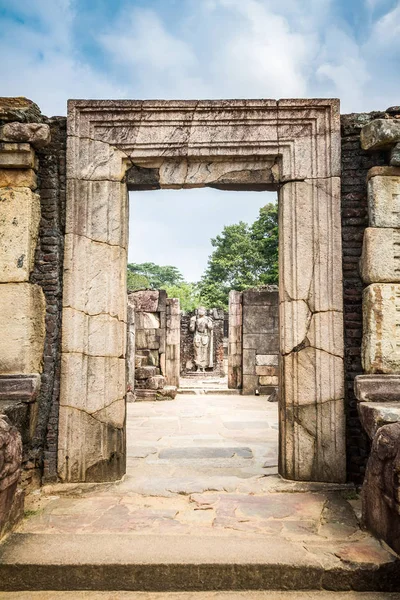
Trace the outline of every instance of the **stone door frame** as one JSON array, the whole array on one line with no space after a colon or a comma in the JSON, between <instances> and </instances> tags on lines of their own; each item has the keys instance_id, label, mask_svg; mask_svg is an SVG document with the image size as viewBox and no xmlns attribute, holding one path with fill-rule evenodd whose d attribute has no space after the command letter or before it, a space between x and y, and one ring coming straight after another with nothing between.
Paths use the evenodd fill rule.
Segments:
<instances>
[{"instance_id":1,"label":"stone door frame","mask_svg":"<svg viewBox=\"0 0 400 600\"><path fill-rule=\"evenodd\" d=\"M345 480L345 429L344 402L342 265L340 203L340 117L338 100L315 99L309 100L140 101L72 100L68 103L67 192L62 334L62 353L58 461L58 474L62 481L110 481L119 479L125 473L125 434L126 272L128 231L128 189L187 188L211 186L229 189L279 190L280 264L280 362L281 376L280 425L280 473L288 479L340 482Z\"/></svg>"}]
</instances>

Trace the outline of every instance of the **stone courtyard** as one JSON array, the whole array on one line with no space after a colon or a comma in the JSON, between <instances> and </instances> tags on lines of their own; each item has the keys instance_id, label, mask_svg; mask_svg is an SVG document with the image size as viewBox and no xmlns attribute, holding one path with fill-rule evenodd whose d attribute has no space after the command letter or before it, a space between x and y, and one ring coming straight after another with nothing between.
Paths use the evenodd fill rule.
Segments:
<instances>
[{"instance_id":1,"label":"stone courtyard","mask_svg":"<svg viewBox=\"0 0 400 600\"><path fill-rule=\"evenodd\" d=\"M51 578L53 589L60 589L60 565L69 570L70 585L76 584L84 572L97 579L102 590L109 587L97 569L107 561L132 563L133 570L137 561L195 564L213 563L219 578L224 579L222 563L231 560L234 564L251 563L259 566L253 584L245 575L238 576L239 587L261 585L264 561L277 571L275 577L279 585L284 576L286 589L298 589L299 576L308 582L320 579L322 587L337 589L362 589L371 581L385 588L397 579L393 572L395 557L359 526L360 504L353 485L315 484L284 481L277 474L277 444L278 424L277 405L267 401L266 397L219 395L181 395L175 401L131 403L128 407L128 431L127 472L124 481L114 484L52 485L32 494L26 507L28 516L0 551L0 575L12 577L8 565L13 562L20 564L37 562L37 568L44 567L43 576ZM180 583L166 570L161 583L156 574L146 584L139 573L135 575L144 589L179 589ZM192 581L183 585L197 587L195 575ZM80 565L81 574L75 572L76 564Z\"/></svg>"}]
</instances>

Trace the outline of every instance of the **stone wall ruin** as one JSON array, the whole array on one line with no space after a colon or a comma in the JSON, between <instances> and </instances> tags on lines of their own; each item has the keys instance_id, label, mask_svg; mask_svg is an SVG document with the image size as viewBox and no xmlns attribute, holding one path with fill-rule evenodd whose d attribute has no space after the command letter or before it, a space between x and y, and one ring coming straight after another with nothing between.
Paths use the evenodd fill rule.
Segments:
<instances>
[{"instance_id":1,"label":"stone wall ruin","mask_svg":"<svg viewBox=\"0 0 400 600\"><path fill-rule=\"evenodd\" d=\"M279 295L277 286L265 286L265 288L246 290L242 292L231 291L229 298L230 325L228 363L228 386L232 389L241 389L243 394L250 395L256 394L276 396L279 382Z\"/></svg>"},{"instance_id":2,"label":"stone wall ruin","mask_svg":"<svg viewBox=\"0 0 400 600\"><path fill-rule=\"evenodd\" d=\"M25 281L12 281L15 258L33 256L29 248L11 256L6 279L0 285L7 316L7 285L17 285L24 289L37 285L43 293L41 302L19 301L27 295L17 294L18 303L29 322L45 324L39 362L23 363L16 370L5 367L0 380L1 412L6 412L22 434L24 443L23 466L27 483L40 480L97 480L110 475L108 458L123 448L123 410L112 422L105 421L94 434L106 435L112 443L105 445L104 468L94 468L84 447L71 454L73 469L63 462L62 443L71 444L66 432L75 430L69 420L64 387L59 410L62 285L66 285L63 310L67 319L63 349L61 388L66 376L71 386L77 373L82 380L98 364L125 362L120 348L105 358L94 346L93 335L83 344L76 336L80 328L68 330L68 315L83 313L88 327L99 311L71 291L81 289L71 274L63 280L63 247L66 240L66 266L73 256L77 276L86 284L90 262L110 269L99 283L100 289L121 299L124 292L122 279L115 288L108 274L123 271L125 238L117 229L124 220L126 189L214 185L230 189L280 189L280 202L285 204L280 223L293 222L296 204L302 204L304 217L308 207L327 203L336 216L339 194L337 185L341 174L341 224L336 221L330 234L336 258L342 256L343 274L343 303L340 296L340 268L330 259L319 265L319 275L326 284L327 264L336 277L334 291L330 279L326 290L335 297L332 320L325 326L334 332L343 305L344 311L344 357L348 479L361 482L370 445L359 419L353 387L355 376L361 375L362 297L364 286L397 285L397 280L363 283L358 266L367 220L367 171L373 167L386 165L396 158L396 146L361 149L360 138L361 127L376 119L396 119L393 112L341 116L341 145L337 104L326 101L188 103L85 101L70 103L68 153L68 210L65 216L66 122L64 118L46 119L32 102L16 98L0 102L1 150L4 163L0 165L2 189L25 188L25 200L39 194L41 216L37 243L29 237L30 248L36 245L33 265L24 259ZM290 284L293 275L284 253L281 265L285 302L282 316L295 322L296 338L290 341L285 363L299 361L316 375L314 356L323 357L331 350L295 351L304 340L304 324L311 318L323 339L324 323L316 324L325 311L316 309L316 299L322 307L325 301L313 284L311 299ZM22 129L13 127L18 139L11 140L8 123L48 125L52 137L47 146L37 145L20 138ZM100 412L112 402L122 409L126 387L125 368L109 399L97 394L92 410ZM104 333L109 337L106 321L124 330L127 316L107 297L104 307ZM300 473L295 467L296 454L283 468L286 475L301 478L316 477L326 462ZM79 342L89 358L68 375L69 349ZM340 409L341 398L332 403L330 394L317 407L323 423L328 423L327 405ZM22 148L17 160L30 160L12 164L10 147L3 144L30 144L30 150ZM388 233L367 233L365 254L370 256L377 237ZM172 114L185 130L185 139L174 138L175 124L168 122ZM282 407L290 425L282 434L290 439L293 422L291 405ZM316 126L319 158L314 157L308 143ZM302 242L311 248L308 237L292 248L292 255L302 256ZM146 147L149 125L161 135ZM76 423L77 436L90 420L82 414ZM394 256L385 241L386 270ZM235 124L239 139L232 138L230 124ZM311 222L296 223L308 232ZM219 123L218 135L208 133ZM122 467L112 472L116 478L123 472ZM147 123L139 121L145 111L148 116ZM14 312L6 320L12 328ZM106 213L110 201L115 213ZM321 183L316 191L309 181ZM337 241L340 230L343 253ZM371 262L370 272L376 274L376 266ZM344 437L341 427L335 434ZM324 429L317 433L323 441ZM36 315L30 321L32 306ZM307 121L307 112L315 120ZM339 146L343 155L339 164ZM333 461L333 454L323 460ZM77 399L83 395L75 389ZM57 434L61 422L61 439Z\"/></svg>"},{"instance_id":3,"label":"stone wall ruin","mask_svg":"<svg viewBox=\"0 0 400 600\"><path fill-rule=\"evenodd\" d=\"M162 398L174 398L179 384L179 372L180 318L179 299L169 299L165 290L141 290L128 293L128 352L127 350L129 400L136 400L140 399L155 400Z\"/></svg>"}]
</instances>

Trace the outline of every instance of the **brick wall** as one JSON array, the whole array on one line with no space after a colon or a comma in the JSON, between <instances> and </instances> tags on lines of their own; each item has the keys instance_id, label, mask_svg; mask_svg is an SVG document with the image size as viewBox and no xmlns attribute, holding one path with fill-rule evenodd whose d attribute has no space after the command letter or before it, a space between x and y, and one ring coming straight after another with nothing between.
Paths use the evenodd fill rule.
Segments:
<instances>
[{"instance_id":1,"label":"brick wall","mask_svg":"<svg viewBox=\"0 0 400 600\"><path fill-rule=\"evenodd\" d=\"M347 434L347 480L361 483L364 476L366 463L369 453L369 443L359 420L353 388L355 376L362 373L361 360L362 320L362 291L364 287L359 272L359 259L361 255L364 230L368 226L367 211L367 190L366 179L368 169L376 165L385 164L385 154L381 152L371 154L360 149L360 129L371 120L385 116L385 113L376 113L341 115L342 135L342 208L343 280L344 304L345 379Z\"/></svg>"},{"instance_id":2,"label":"brick wall","mask_svg":"<svg viewBox=\"0 0 400 600\"><path fill-rule=\"evenodd\" d=\"M56 117L43 120L51 126L51 145L38 152L39 162L38 185L40 193L42 215L41 219L38 246L36 251L35 264L32 280L43 288L46 300L46 332L43 367L39 400L37 424L30 452L31 464L43 471L43 481L54 481L56 477L60 360L62 292L63 242L65 228L66 148L66 117Z\"/></svg>"}]
</instances>

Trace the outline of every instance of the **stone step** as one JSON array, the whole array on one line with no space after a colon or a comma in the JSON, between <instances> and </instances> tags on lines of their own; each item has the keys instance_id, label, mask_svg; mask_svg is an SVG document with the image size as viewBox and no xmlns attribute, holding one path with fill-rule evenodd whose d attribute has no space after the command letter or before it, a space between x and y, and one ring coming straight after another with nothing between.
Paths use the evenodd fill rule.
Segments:
<instances>
[{"instance_id":1,"label":"stone step","mask_svg":"<svg viewBox=\"0 0 400 600\"><path fill-rule=\"evenodd\" d=\"M162 592L126 592L122 591L100 592L93 591L47 592L29 592L7 592L1 595L1 600L399 600L400 594L394 593L364 592L309 592L246 591L230 592L172 592L168 593Z\"/></svg>"},{"instance_id":2,"label":"stone step","mask_svg":"<svg viewBox=\"0 0 400 600\"><path fill-rule=\"evenodd\" d=\"M191 388L178 388L178 394L193 395L202 395L206 394L211 395L240 395L240 390L236 389L211 388L202 388L195 387Z\"/></svg>"},{"instance_id":3,"label":"stone step","mask_svg":"<svg viewBox=\"0 0 400 600\"><path fill-rule=\"evenodd\" d=\"M400 572L399 563L394 556L375 546L358 546L354 541L350 550L345 551L346 560L339 560L337 556L315 549L311 552L302 547L280 539L268 540L258 537L164 535L94 534L34 534L14 533L0 547L0 591L78 590L139 591L149 592L270 590L299 591L305 590L358 591L400 591Z\"/></svg>"}]
</instances>

